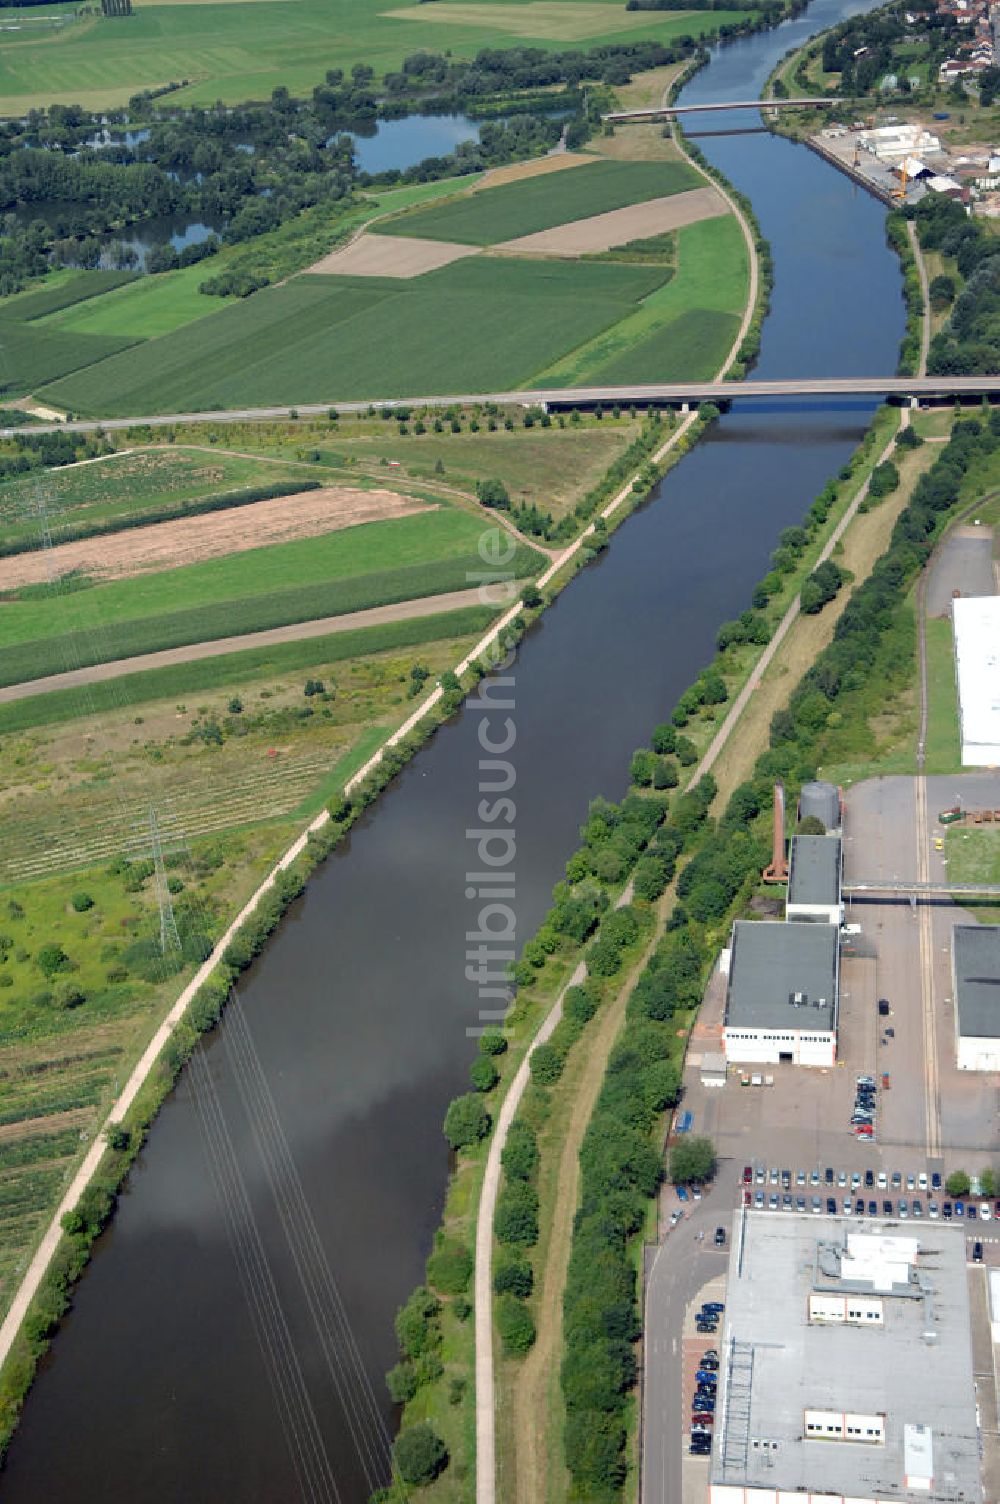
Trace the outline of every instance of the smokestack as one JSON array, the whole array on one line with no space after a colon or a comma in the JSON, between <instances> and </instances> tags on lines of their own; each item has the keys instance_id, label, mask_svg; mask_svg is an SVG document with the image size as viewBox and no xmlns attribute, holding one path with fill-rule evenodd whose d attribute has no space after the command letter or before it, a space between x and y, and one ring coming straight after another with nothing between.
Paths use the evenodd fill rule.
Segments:
<instances>
[{"instance_id":1,"label":"smokestack","mask_svg":"<svg viewBox=\"0 0 1000 1504\"><path fill-rule=\"evenodd\" d=\"M776 883L786 883L788 876L788 868L785 851L785 794L783 782L779 781L774 784L773 809L773 843L771 864L764 871L763 878L765 882Z\"/></svg>"}]
</instances>

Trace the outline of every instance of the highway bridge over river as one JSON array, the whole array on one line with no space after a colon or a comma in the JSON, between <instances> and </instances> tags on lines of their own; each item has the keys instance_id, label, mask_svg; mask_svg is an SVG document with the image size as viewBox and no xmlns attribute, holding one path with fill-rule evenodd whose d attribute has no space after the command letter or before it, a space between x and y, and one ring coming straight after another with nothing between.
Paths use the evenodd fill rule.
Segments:
<instances>
[{"instance_id":1,"label":"highway bridge over river","mask_svg":"<svg viewBox=\"0 0 1000 1504\"><path fill-rule=\"evenodd\" d=\"M723 405L734 401L763 400L886 398L909 402L1000 397L1000 375L979 376L875 377L815 377L778 380L711 381L696 383L665 383L519 390L464 394L388 396L336 402L122 417L33 424L28 428L1 428L0 437L56 431L90 432L98 428L117 430L138 426L154 428L211 422L222 423L325 416L333 407L342 414L365 413L371 405L380 410L402 408L446 409L451 407L483 405L543 407L554 410L619 405L687 407L708 403Z\"/></svg>"},{"instance_id":2,"label":"highway bridge over river","mask_svg":"<svg viewBox=\"0 0 1000 1504\"><path fill-rule=\"evenodd\" d=\"M704 103L664 105L650 108L610 112L602 116L603 121L611 124L644 123L664 119L672 119L680 115L737 110L781 110L807 108L853 108L866 102L837 96L818 96L760 100L744 100Z\"/></svg>"}]
</instances>

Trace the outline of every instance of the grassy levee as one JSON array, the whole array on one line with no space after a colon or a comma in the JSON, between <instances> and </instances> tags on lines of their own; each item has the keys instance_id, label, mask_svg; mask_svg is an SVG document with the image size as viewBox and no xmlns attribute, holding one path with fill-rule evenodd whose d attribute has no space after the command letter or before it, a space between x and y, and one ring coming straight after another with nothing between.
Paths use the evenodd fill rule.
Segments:
<instances>
[{"instance_id":1,"label":"grassy levee","mask_svg":"<svg viewBox=\"0 0 1000 1504\"><path fill-rule=\"evenodd\" d=\"M612 162L595 157L593 161L566 171L507 184L435 207L415 210L375 227L381 235L402 235L481 246L486 246L699 186L698 176L685 162L641 163Z\"/></svg>"},{"instance_id":2,"label":"grassy levee","mask_svg":"<svg viewBox=\"0 0 1000 1504\"><path fill-rule=\"evenodd\" d=\"M242 685L251 679L349 660L366 653L416 645L427 641L478 634L486 628L496 612L485 606L467 608L409 620L358 629L122 675L114 680L88 686L85 694L75 689L57 690L0 705L0 735L71 721L126 707L142 707L152 702Z\"/></svg>"}]
</instances>

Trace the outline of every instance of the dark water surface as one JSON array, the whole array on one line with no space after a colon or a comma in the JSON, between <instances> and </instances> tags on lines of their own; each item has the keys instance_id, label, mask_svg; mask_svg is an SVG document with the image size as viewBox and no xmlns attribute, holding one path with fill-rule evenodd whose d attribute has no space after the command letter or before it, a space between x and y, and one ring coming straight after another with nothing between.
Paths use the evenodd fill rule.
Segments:
<instances>
[{"instance_id":1,"label":"dark water surface","mask_svg":"<svg viewBox=\"0 0 1000 1504\"><path fill-rule=\"evenodd\" d=\"M324 1499L363 1504L380 1463L359 1443L355 1381L345 1407L324 1354L324 1311L302 1261L307 1204L344 1301L354 1339L386 1425L392 1424L381 1375L396 1360L392 1316L421 1275L442 1202L448 1160L439 1125L450 1097L465 1088L479 998L464 976L466 936L478 907L464 898L466 872L476 861L465 832L477 823L477 716L468 711L436 737L316 879L242 986L241 1000L162 1112L27 1404L0 1489L4 1504L177 1504ZM572 584L523 644L515 670L518 942L540 921L593 794L622 795L630 755L712 654L717 624L743 610L783 527L795 523L859 439L871 407L739 406L663 481L654 499L616 534L606 555ZM876 374L894 371L904 320L897 263L884 246L884 210L807 150L764 135L704 139L700 145L754 204L775 257L776 283L758 374ZM821 0L801 19L718 52L685 93L689 99L748 97L787 48L862 7L845 0ZM336 1488L317 1449L306 1466L308 1408L294 1397L280 1348L285 1320ZM280 1164L264 1107L245 1054L246 1021L297 1173ZM237 1261L223 1207L236 1219ZM264 1255L273 1287L258 1278Z\"/></svg>"}]
</instances>

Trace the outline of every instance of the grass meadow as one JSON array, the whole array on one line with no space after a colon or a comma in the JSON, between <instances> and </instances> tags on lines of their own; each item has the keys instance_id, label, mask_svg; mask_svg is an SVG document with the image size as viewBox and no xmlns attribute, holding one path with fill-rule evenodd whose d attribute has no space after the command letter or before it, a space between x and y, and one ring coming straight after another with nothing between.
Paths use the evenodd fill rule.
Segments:
<instances>
[{"instance_id":1,"label":"grass meadow","mask_svg":"<svg viewBox=\"0 0 1000 1504\"><path fill-rule=\"evenodd\" d=\"M683 33L707 33L746 14L738 9L698 13L695 25L689 13L632 11L610 0L477 0L472 3L392 4L390 0L218 0L214 3L148 3L138 0L132 17L121 19L74 13L76 7L55 5L0 11L0 24L14 27L0 42L0 113L13 116L55 102L101 109L124 104L135 91L181 80L190 82L170 100L184 106L267 99L277 84L303 96L334 66L349 70L355 62L371 65L377 75L399 67L404 57L421 50L446 51L468 59L483 47L591 48L604 44L651 38L666 40ZM63 25L42 25L51 16L61 16Z\"/></svg>"},{"instance_id":2,"label":"grass meadow","mask_svg":"<svg viewBox=\"0 0 1000 1504\"><path fill-rule=\"evenodd\" d=\"M375 227L376 233L411 236L472 245L489 245L700 186L704 180L685 162L616 162L597 159L565 171L502 185L437 206L404 214L397 219Z\"/></svg>"},{"instance_id":3,"label":"grass meadow","mask_svg":"<svg viewBox=\"0 0 1000 1504\"><path fill-rule=\"evenodd\" d=\"M0 554L17 544L37 546L40 540L36 506L39 496L44 498L46 516L54 545L81 528L98 531L142 514L171 512L181 516L187 504L215 496L284 484L290 493L316 478L301 466L282 465L235 455L218 455L180 447L163 447L118 455L40 473L35 471L0 484Z\"/></svg>"},{"instance_id":4,"label":"grass meadow","mask_svg":"<svg viewBox=\"0 0 1000 1504\"><path fill-rule=\"evenodd\" d=\"M540 371L624 318L669 275L665 268L475 257L411 280L308 276L263 292L45 388L44 399L82 413L113 415L361 398L388 399L423 394L490 391L527 384Z\"/></svg>"}]
</instances>

